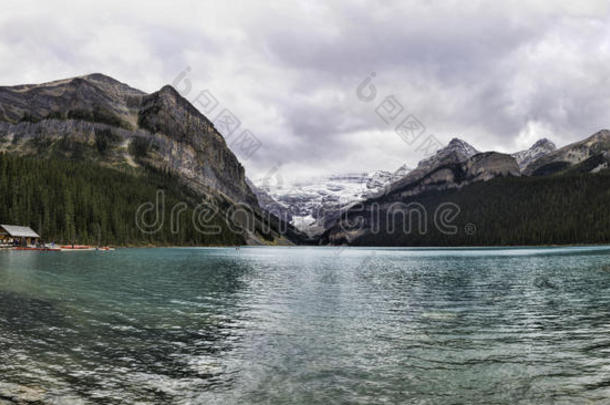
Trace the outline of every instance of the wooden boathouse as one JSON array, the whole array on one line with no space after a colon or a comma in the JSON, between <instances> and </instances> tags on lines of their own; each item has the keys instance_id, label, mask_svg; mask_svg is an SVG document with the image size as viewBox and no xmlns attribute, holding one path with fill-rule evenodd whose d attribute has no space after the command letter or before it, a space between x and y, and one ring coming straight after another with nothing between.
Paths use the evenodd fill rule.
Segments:
<instances>
[{"instance_id":1,"label":"wooden boathouse","mask_svg":"<svg viewBox=\"0 0 610 405\"><path fill-rule=\"evenodd\" d=\"M36 245L40 240L40 236L33 230L29 227L12 225L6 225L0 224L0 247L29 246Z\"/></svg>"}]
</instances>

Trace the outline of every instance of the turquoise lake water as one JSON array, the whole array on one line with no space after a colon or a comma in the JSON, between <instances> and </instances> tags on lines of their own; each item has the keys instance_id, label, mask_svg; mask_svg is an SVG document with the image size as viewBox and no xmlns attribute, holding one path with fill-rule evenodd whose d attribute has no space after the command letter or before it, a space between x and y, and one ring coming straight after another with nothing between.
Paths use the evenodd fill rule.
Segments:
<instances>
[{"instance_id":1,"label":"turquoise lake water","mask_svg":"<svg viewBox=\"0 0 610 405\"><path fill-rule=\"evenodd\" d=\"M0 251L0 400L31 400L43 403L342 404L398 403L429 404L610 403L610 247L471 249L358 249L354 248L124 249L111 252L34 252Z\"/></svg>"}]
</instances>

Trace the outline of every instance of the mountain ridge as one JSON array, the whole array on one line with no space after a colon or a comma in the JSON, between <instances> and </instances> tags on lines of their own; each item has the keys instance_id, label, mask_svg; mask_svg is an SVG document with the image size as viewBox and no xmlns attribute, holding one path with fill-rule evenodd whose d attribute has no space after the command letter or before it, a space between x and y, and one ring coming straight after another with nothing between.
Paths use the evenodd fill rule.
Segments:
<instances>
[{"instance_id":1,"label":"mountain ridge","mask_svg":"<svg viewBox=\"0 0 610 405\"><path fill-rule=\"evenodd\" d=\"M174 175L177 180L205 199L209 197L217 202L225 212L242 203L254 210L255 226L246 232L247 243L312 243L313 238L326 233L341 223L343 215L352 211L357 204L370 204L375 201L399 201L432 192L453 192L477 183L484 183L500 178L577 175L603 172L610 167L610 130L601 130L585 139L557 149L554 143L545 138L536 141L530 148L510 154L482 152L460 138L452 138L449 143L418 163L412 171L405 164L394 172L382 171L328 176L279 190L260 182L256 185L247 178L244 168L211 121L169 84L152 93L145 93L100 72L44 83L0 87L0 152L42 158L82 161L137 174L147 168ZM309 237L290 226L284 234L280 228L289 221L308 231ZM263 220L269 213L273 230L265 231Z\"/></svg>"},{"instance_id":2,"label":"mountain ridge","mask_svg":"<svg viewBox=\"0 0 610 405\"><path fill-rule=\"evenodd\" d=\"M594 156L607 152L610 148L610 130L603 129L580 141L574 142L556 150L553 152L534 161L527 166L523 172L527 175L532 175L549 174L557 172L580 163Z\"/></svg>"},{"instance_id":3,"label":"mountain ridge","mask_svg":"<svg viewBox=\"0 0 610 405\"><path fill-rule=\"evenodd\" d=\"M464 154L449 145L437 153L400 181L393 184L388 192L368 200L358 207L345 212L338 221L323 233L321 242L333 244L351 243L369 243L378 244L383 240L394 246L397 237L404 243L409 240L382 229L381 235L375 232L384 226L395 229L395 214L391 214L394 205L410 202L423 209L430 209L434 207L420 205L419 199L430 202L429 195L435 195L434 202L443 204L443 195L454 196L460 200L468 201L468 210L473 211L482 210L473 204L481 198L483 202L486 196L474 196L463 190L474 190L484 188L483 184L491 182L499 183L503 179L516 179L507 183L516 195L531 184L527 178L540 177L539 184L544 185L544 181L571 184L576 176L594 176L599 173L604 175L601 182L596 178L581 177L583 182L605 184L610 163L610 131L602 130L582 141L576 142L553 152L546 152L555 145L545 139L540 140L518 157L539 155L523 170L515 156L496 152L477 153L463 160ZM554 210L564 211L562 215L571 222L582 213L574 212L570 216L564 212L568 207L560 204L565 200L558 196L535 192L540 196L540 204L546 204ZM369 219L363 218L377 210L390 216L391 220L377 213ZM572 203L585 206L593 203L576 200ZM503 198L511 202L515 195L507 193ZM522 210L528 209L515 201L513 205ZM513 208L510 204L505 207L516 218ZM447 239L446 235L436 233L438 240ZM561 235L569 234L569 229L560 228ZM482 211L486 214L494 209L488 206ZM600 211L599 204L588 209ZM495 198L500 190L494 188ZM610 199L610 194L602 193L601 201L605 194ZM416 237L412 240L422 240L427 239ZM602 232L597 237L606 238ZM599 203L600 198L595 198L595 204ZM520 215L527 217L528 213L524 212ZM558 193L559 188L552 191ZM361 227L363 219L365 226ZM494 233L494 238L500 237Z\"/></svg>"},{"instance_id":4,"label":"mountain ridge","mask_svg":"<svg viewBox=\"0 0 610 405\"><path fill-rule=\"evenodd\" d=\"M480 153L476 148L464 140L454 136L447 145L439 149L431 156L421 160L413 170L404 165L392 173L383 170L361 175L368 176L368 180L363 177L359 183L366 184L369 190L358 195L343 195L342 204L336 204L335 209L325 209L322 216L314 214L308 221L303 221L303 211L311 213L315 210L306 201L305 195L300 199L294 197L294 188L284 192L267 186L264 201L261 205L270 207L275 211L292 212L291 219L301 217L298 227L303 230L319 232L337 219L339 214L356 203L384 195L418 181L438 168L447 165L461 163ZM512 154L521 170L523 163L530 162L546 154L555 147L553 143L544 137L535 143L529 149ZM308 187L318 193L326 191L326 184L333 176L327 176L319 180L313 179L306 182ZM520 175L512 167L509 171L514 175ZM426 191L422 188L410 193L416 193ZM342 177L349 177L354 175L346 174ZM319 206L324 204L319 202Z\"/></svg>"},{"instance_id":5,"label":"mountain ridge","mask_svg":"<svg viewBox=\"0 0 610 405\"><path fill-rule=\"evenodd\" d=\"M0 151L16 155L87 161L116 169L132 171L145 167L175 173L177 179L203 197L211 195L224 210L241 203L251 208L257 225L255 230L243 230L248 234L246 240L252 243L270 243L261 223L265 214L259 206L256 196L246 182L245 170L213 123L168 84L150 95L106 75L95 73L87 75L44 83L0 87ZM288 243L286 236L277 231L272 232L275 242ZM290 229L289 234L298 238L298 232ZM278 229L278 218L271 220Z\"/></svg>"}]
</instances>

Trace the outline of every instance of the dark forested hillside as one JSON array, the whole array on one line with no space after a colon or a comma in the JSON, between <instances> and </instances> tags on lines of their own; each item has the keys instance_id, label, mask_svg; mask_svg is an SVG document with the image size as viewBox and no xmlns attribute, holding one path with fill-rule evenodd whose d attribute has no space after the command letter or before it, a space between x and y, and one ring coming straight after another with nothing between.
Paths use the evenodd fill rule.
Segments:
<instances>
[{"instance_id":1,"label":"dark forested hillside","mask_svg":"<svg viewBox=\"0 0 610 405\"><path fill-rule=\"evenodd\" d=\"M352 239L350 243L356 245L400 246L503 245L559 244L610 243L610 172L606 170L595 174L587 173L566 173L552 176L536 177L513 177L497 178L487 182L478 182L456 190L428 192L403 200L404 204L419 203L426 207L427 232L419 232L419 227L412 223L410 232L402 232L402 216L388 217L383 209L393 202L391 195L376 200L380 207L379 232L372 232L369 223L363 227L364 231ZM455 203L459 208L459 215L450 223L456 226L456 233L440 232L434 221L434 212L441 203ZM324 235L323 242L344 243L345 227L336 226ZM361 215L367 223L369 214L353 211L348 214L351 223L357 223L356 218Z\"/></svg>"},{"instance_id":2,"label":"dark forested hillside","mask_svg":"<svg viewBox=\"0 0 610 405\"><path fill-rule=\"evenodd\" d=\"M0 153L0 223L26 225L38 231L45 241L86 243L90 244L141 245L151 244L176 245L241 244L245 241L241 235L231 231L220 215L210 221L208 225L217 225L222 228L218 235L205 235L195 230L192 220L193 209L198 202L198 196L185 187L172 175L149 168L142 168L132 173L85 163L66 160L21 157ZM156 201L157 190L165 190L164 219L162 229L158 232L147 234L139 230L135 222L136 209L143 203ZM186 203L186 207L176 219L176 225L172 231L170 217L171 209L181 202Z\"/></svg>"}]
</instances>

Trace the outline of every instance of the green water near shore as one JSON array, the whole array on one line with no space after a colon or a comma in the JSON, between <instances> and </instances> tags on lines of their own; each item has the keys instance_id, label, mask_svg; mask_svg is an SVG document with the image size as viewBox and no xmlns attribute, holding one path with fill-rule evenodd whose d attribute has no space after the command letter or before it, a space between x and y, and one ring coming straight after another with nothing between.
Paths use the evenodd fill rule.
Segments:
<instances>
[{"instance_id":1,"label":"green water near shore","mask_svg":"<svg viewBox=\"0 0 610 405\"><path fill-rule=\"evenodd\" d=\"M402 249L260 248L124 249L111 252L55 253L0 251L0 398L38 400L51 403L295 403L299 404L396 403L500 403L602 403L610 401L610 247L561 248Z\"/></svg>"}]
</instances>

